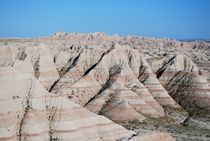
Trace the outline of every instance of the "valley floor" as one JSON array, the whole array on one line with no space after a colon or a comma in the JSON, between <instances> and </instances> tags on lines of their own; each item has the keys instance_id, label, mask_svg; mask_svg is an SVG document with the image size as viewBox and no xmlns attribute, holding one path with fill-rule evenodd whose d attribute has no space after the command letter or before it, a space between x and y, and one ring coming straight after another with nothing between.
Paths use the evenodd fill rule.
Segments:
<instances>
[{"instance_id":1,"label":"valley floor","mask_svg":"<svg viewBox=\"0 0 210 141\"><path fill-rule=\"evenodd\" d=\"M175 124L175 123L163 118L164 119L148 119L143 122L144 123L137 122L123 123L119 123L122 125L126 128L130 130L132 130L138 133L138 135L142 136L146 134L144 133L159 132L166 132L171 134L176 140L177 141L209 141L210 139L210 130L208 129L203 129L196 127L190 127L187 125L183 125Z\"/></svg>"}]
</instances>

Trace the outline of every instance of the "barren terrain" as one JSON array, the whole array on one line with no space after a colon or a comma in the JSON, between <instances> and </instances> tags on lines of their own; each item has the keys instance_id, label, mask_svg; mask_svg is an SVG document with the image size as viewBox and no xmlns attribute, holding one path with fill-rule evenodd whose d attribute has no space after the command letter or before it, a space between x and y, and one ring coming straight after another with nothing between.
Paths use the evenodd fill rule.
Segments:
<instances>
[{"instance_id":1,"label":"barren terrain","mask_svg":"<svg viewBox=\"0 0 210 141\"><path fill-rule=\"evenodd\" d=\"M104 33L90 33L86 34L78 33L66 33L60 32L47 37L32 39L0 39L0 133L0 141L30 141L85 140L101 140L112 141L116 140L155 141L172 141L176 139L178 141L210 141L210 43L203 41L181 41L173 39L162 38L150 38L130 36L123 37L116 35L108 35Z\"/></svg>"}]
</instances>

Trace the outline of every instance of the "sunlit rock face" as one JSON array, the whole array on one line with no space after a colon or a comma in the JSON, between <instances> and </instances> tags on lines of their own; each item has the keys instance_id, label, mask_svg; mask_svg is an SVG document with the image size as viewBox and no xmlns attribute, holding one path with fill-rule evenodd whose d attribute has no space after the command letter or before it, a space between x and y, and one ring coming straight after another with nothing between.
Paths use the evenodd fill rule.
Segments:
<instances>
[{"instance_id":1,"label":"sunlit rock face","mask_svg":"<svg viewBox=\"0 0 210 141\"><path fill-rule=\"evenodd\" d=\"M57 81L56 81L50 91L59 95L66 95L70 99L96 113L105 115L106 116L113 120L120 121L130 120L131 121L137 119L141 121L147 116L157 118L169 113L165 110L169 108L179 109L185 112L184 109L173 100L154 74L148 63L140 52L127 46L115 44L106 49L102 48L92 49L81 49L78 54L72 56L60 73L62 77ZM118 110L124 110L128 112L135 113L133 119L131 113L128 117L122 112L120 113L114 112L110 115L111 110ZM118 118L115 118L119 116L114 114L121 114L125 115ZM120 107L121 103L124 108Z\"/></svg>"},{"instance_id":2,"label":"sunlit rock face","mask_svg":"<svg viewBox=\"0 0 210 141\"><path fill-rule=\"evenodd\" d=\"M60 140L116 140L125 137L129 138L133 133L107 119L106 117L99 116L72 102L66 97L49 93L46 89L44 89L36 78L29 74L24 74L17 71L11 67L3 67L1 69L1 78L0 82L1 94L1 98L0 105L1 117L0 132L0 140L26 140L30 141L35 140L40 140L40 141L57 139Z\"/></svg>"},{"instance_id":3,"label":"sunlit rock face","mask_svg":"<svg viewBox=\"0 0 210 141\"><path fill-rule=\"evenodd\" d=\"M207 79L206 75L200 70L192 60L184 55L179 54L175 56L168 59L166 59L165 64L158 70L157 74L159 78L160 81L168 91L172 97L182 105L190 110L190 109L195 108L204 108L209 111L210 107L210 88Z\"/></svg>"},{"instance_id":4,"label":"sunlit rock face","mask_svg":"<svg viewBox=\"0 0 210 141\"><path fill-rule=\"evenodd\" d=\"M55 62L54 64L53 59L49 52L48 48L44 46L37 46L39 47L34 47L28 48L24 51L25 55L25 58L22 60L30 62L33 64L34 72L34 74L35 76L48 91L53 84L59 77L58 71L56 69Z\"/></svg>"},{"instance_id":5,"label":"sunlit rock face","mask_svg":"<svg viewBox=\"0 0 210 141\"><path fill-rule=\"evenodd\" d=\"M0 118L6 122L0 123L0 140L54 140L58 139L63 140L108 140L127 139L131 137L134 133L113 122L126 123L137 121L140 123L150 119L160 119L167 118L176 123L182 123L188 121L193 114L202 112L204 118L210 111L210 69L209 44L197 42L184 42L168 39L160 39L128 36L122 37L115 35L109 36L104 33L91 33L87 34L69 33L56 33L49 37L37 39L17 40L7 40L7 44L2 43L0 47ZM9 108L1 108L5 106Z\"/></svg>"}]
</instances>

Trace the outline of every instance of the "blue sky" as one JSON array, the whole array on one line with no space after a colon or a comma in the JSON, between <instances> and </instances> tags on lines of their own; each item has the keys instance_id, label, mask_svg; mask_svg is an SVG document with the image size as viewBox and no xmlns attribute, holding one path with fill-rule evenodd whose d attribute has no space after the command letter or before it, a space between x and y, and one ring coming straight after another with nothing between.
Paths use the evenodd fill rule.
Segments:
<instances>
[{"instance_id":1,"label":"blue sky","mask_svg":"<svg viewBox=\"0 0 210 141\"><path fill-rule=\"evenodd\" d=\"M166 37L182 39L210 39L210 0L0 0L0 37L36 37L47 36L59 31L72 32L105 32L109 34L113 34L116 33L120 35L135 35L151 37Z\"/></svg>"}]
</instances>

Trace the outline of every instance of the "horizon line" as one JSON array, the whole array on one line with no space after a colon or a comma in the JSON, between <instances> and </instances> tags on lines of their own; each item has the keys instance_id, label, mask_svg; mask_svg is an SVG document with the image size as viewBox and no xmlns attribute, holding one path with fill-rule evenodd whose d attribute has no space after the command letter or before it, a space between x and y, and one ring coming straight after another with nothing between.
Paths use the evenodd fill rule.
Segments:
<instances>
[{"instance_id":1,"label":"horizon line","mask_svg":"<svg viewBox=\"0 0 210 141\"><path fill-rule=\"evenodd\" d=\"M121 35L118 33L108 33L103 31L89 32L73 32L57 31L59 32L54 32L48 35L39 36L35 37L29 37L31 36L27 37L16 36L6 37L0 36L0 39L34 39L47 38L57 33L65 33L80 34L90 34L99 33L103 33L109 36L113 36L116 35L120 37L129 37L129 36L131 37L146 38L164 39L176 40L183 41L197 41L195 40L200 41L198 40L205 41L210 41L210 37L209 39L207 38L176 38L165 36L146 36L137 34L133 34Z\"/></svg>"}]
</instances>

